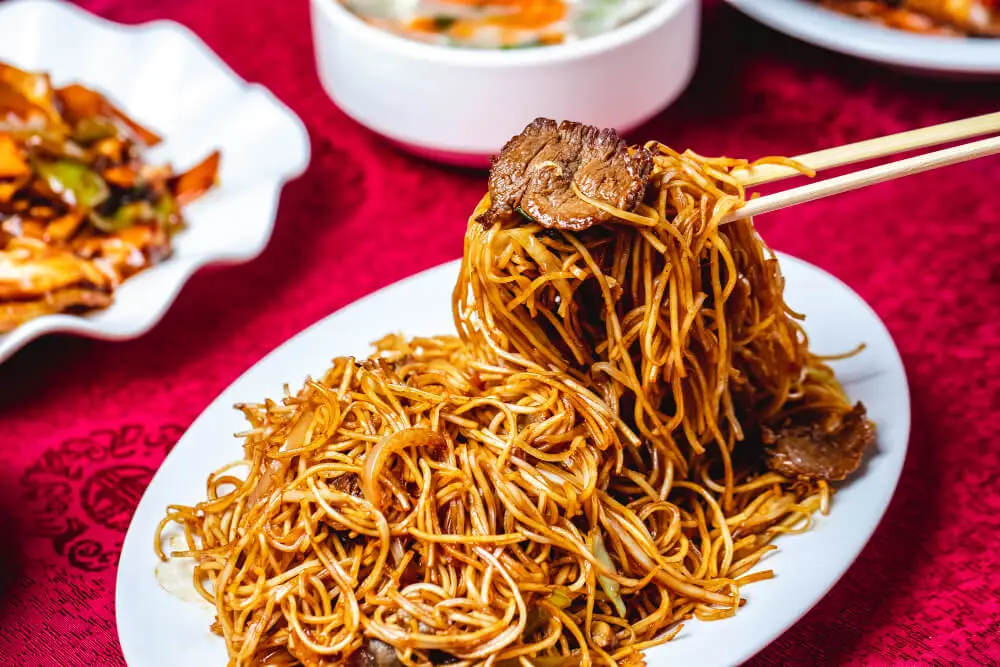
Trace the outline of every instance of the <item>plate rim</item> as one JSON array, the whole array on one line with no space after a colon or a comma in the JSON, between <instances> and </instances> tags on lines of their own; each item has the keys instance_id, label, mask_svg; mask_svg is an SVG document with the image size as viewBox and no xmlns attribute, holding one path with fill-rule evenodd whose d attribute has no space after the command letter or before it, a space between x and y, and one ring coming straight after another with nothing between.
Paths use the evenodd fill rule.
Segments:
<instances>
[{"instance_id":1,"label":"plate rim","mask_svg":"<svg viewBox=\"0 0 1000 667\"><path fill-rule=\"evenodd\" d=\"M283 187L306 172L311 160L311 143L306 125L293 110L264 85L244 79L195 32L181 23L167 19L158 19L135 24L120 23L97 15L65 0L9 0L0 5L0 21L12 14L28 12L40 13L55 21L73 21L92 30L139 36L162 31L178 35L212 66L237 86L243 95L259 94L274 106L296 136L299 159L294 165L275 173L262 183L275 189L274 209L267 215L270 221L265 230L245 252L231 252L224 249L187 256L174 256L155 266L147 268L143 273L172 269L177 275L167 290L163 300L150 305L149 309L127 326L106 325L87 316L56 313L34 318L5 333L0 333L0 363L4 362L29 343L46 335L60 333L100 340L116 341L137 338L148 332L162 320L192 276L206 266L245 263L257 258L270 242L277 220L277 209ZM113 304L97 312L102 312L115 308Z\"/></svg>"},{"instance_id":2,"label":"plate rim","mask_svg":"<svg viewBox=\"0 0 1000 667\"><path fill-rule=\"evenodd\" d=\"M750 659L795 625L833 589L856 561L882 522L899 484L908 452L912 421L912 408L908 377L899 350L888 328L869 303L848 285L831 273L805 260L777 251L776 256L785 275L787 266L794 264L807 271L811 271L832 282L866 311L880 329L888 344L886 352L892 354L893 370L898 370L903 394L899 417L891 422L899 431L899 453L889 462L895 464L884 473L892 479L872 507L876 510L869 514L870 526L856 546L848 551L848 556L838 559L834 576L829 576L821 590L788 618L755 635L733 654L737 664ZM191 423L158 468L131 518L122 547L115 583L115 601L116 627L123 656L130 667L142 667L146 664L134 650L132 641L121 638L133 636L122 630L124 601L122 595L125 569L120 566L127 553L146 547L152 549L147 536L138 534L142 527L135 523L139 510L147 500L147 495L168 462L179 451L191 432L196 431L200 422L209 420L216 410L224 409L223 401L231 402L235 397L229 395L270 358L298 345L312 332L329 326L328 322L379 299L411 282L432 277L441 271L457 274L461 259L455 259L416 273L372 292L323 317L290 337L263 355L217 395Z\"/></svg>"},{"instance_id":3,"label":"plate rim","mask_svg":"<svg viewBox=\"0 0 1000 667\"><path fill-rule=\"evenodd\" d=\"M726 0L726 2L754 20L774 30L794 38L826 49L866 60L928 73L985 76L1000 75L1000 38L947 37L912 33L882 26L857 18L840 14L806 0Z\"/></svg>"}]
</instances>

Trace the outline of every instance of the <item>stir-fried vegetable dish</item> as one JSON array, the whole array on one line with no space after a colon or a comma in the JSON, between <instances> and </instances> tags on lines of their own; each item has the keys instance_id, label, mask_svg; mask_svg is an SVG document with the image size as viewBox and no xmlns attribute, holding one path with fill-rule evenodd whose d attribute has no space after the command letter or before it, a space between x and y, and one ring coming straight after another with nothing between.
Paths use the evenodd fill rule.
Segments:
<instances>
[{"instance_id":1,"label":"stir-fried vegetable dish","mask_svg":"<svg viewBox=\"0 0 1000 667\"><path fill-rule=\"evenodd\" d=\"M0 333L9 332L28 320L45 314L84 311L111 305L115 288L129 277L170 257L172 236L184 227L182 209L216 184L220 156L217 150L188 171L176 174L169 165L151 165L142 160L145 150L162 142L160 137L131 119L100 93L76 83L56 89L47 74L24 71L0 62Z\"/></svg>"},{"instance_id":2,"label":"stir-fried vegetable dish","mask_svg":"<svg viewBox=\"0 0 1000 667\"><path fill-rule=\"evenodd\" d=\"M962 35L976 37L1000 37L1000 0L820 0L824 5L850 15L871 20L889 27L918 33L948 35Z\"/></svg>"}]
</instances>

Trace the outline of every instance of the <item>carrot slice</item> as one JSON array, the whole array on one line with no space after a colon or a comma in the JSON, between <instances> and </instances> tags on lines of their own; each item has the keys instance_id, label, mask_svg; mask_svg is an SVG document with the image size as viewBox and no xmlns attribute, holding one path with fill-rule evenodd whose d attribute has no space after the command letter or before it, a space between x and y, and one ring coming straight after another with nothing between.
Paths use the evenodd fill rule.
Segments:
<instances>
[{"instance_id":1,"label":"carrot slice","mask_svg":"<svg viewBox=\"0 0 1000 667\"><path fill-rule=\"evenodd\" d=\"M182 207L195 200L201 196L216 184L220 160L220 152L216 150L199 164L173 179L172 184L172 193L178 206Z\"/></svg>"},{"instance_id":2,"label":"carrot slice","mask_svg":"<svg viewBox=\"0 0 1000 667\"><path fill-rule=\"evenodd\" d=\"M17 178L26 175L30 173L30 169L22 154L21 150L17 143L8 135L0 135L0 178Z\"/></svg>"},{"instance_id":3,"label":"carrot slice","mask_svg":"<svg viewBox=\"0 0 1000 667\"><path fill-rule=\"evenodd\" d=\"M80 119L98 116L106 116L114 118L120 121L147 146L153 146L161 142L161 137L134 121L99 93L76 83L56 90L56 95L62 104L65 117L73 123L77 123Z\"/></svg>"}]
</instances>

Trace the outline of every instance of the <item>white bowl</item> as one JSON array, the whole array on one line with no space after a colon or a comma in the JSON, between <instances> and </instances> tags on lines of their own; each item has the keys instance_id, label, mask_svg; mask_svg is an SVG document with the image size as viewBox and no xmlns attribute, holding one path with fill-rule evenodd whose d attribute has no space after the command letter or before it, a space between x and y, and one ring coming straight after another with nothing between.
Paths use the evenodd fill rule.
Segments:
<instances>
[{"instance_id":1,"label":"white bowl","mask_svg":"<svg viewBox=\"0 0 1000 667\"><path fill-rule=\"evenodd\" d=\"M279 196L284 183L302 173L309 162L310 143L303 123L267 89L241 79L191 31L176 22L160 21L132 26L119 25L92 15L71 4L54 0L16 0L0 4L0 59L26 69L47 71L58 86L77 81L106 93L132 117L161 134L165 141L150 152L150 162L170 162L180 169L187 168L217 148L221 150L220 185L184 210L187 227L173 239L173 257L122 283L111 306L85 315L54 314L33 319L0 337L0 363L28 342L45 334L58 332L114 340L140 336L160 320L190 276L207 264L245 262L255 257L265 248L273 229Z\"/></svg>"},{"instance_id":2,"label":"white bowl","mask_svg":"<svg viewBox=\"0 0 1000 667\"><path fill-rule=\"evenodd\" d=\"M319 75L324 89L346 114L376 132L416 152L438 160L471 166L482 166L511 137L537 116L573 120L626 132L657 114L684 90L694 71L698 52L700 8L699 0L663 0L642 16L613 31L566 44L518 50L477 50L425 44L370 26L334 0L311 0L313 29Z\"/></svg>"}]
</instances>

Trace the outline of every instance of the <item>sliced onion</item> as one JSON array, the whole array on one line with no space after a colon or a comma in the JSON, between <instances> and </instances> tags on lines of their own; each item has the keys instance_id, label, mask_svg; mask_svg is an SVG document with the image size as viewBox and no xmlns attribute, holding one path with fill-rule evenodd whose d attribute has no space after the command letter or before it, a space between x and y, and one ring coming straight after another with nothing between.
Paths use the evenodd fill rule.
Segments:
<instances>
[{"instance_id":1,"label":"sliced onion","mask_svg":"<svg viewBox=\"0 0 1000 667\"><path fill-rule=\"evenodd\" d=\"M430 448L437 448L444 447L446 443L443 437L437 432L424 428L410 428L384 436L367 455L361 473L361 488L366 498L378 509L382 509L382 501L381 490L378 485L378 476L388 460L394 453L407 447Z\"/></svg>"},{"instance_id":2,"label":"sliced onion","mask_svg":"<svg viewBox=\"0 0 1000 667\"><path fill-rule=\"evenodd\" d=\"M274 481L280 474L283 466L281 462L276 460L271 460L265 467L248 497L249 506L253 507L264 498L269 496L274 486Z\"/></svg>"},{"instance_id":3,"label":"sliced onion","mask_svg":"<svg viewBox=\"0 0 1000 667\"><path fill-rule=\"evenodd\" d=\"M280 449L280 451L296 450L302 447L305 443L305 438L313 421L314 415L313 411L310 409L304 412L290 430L285 442Z\"/></svg>"},{"instance_id":4,"label":"sliced onion","mask_svg":"<svg viewBox=\"0 0 1000 667\"><path fill-rule=\"evenodd\" d=\"M626 606L620 594L620 584L616 581L606 576L598 574L598 581L602 589L614 605L616 610L623 619L626 615ZM595 531L591 540L591 548L594 555L602 565L613 572L617 571L607 551L602 537L600 532Z\"/></svg>"},{"instance_id":5,"label":"sliced onion","mask_svg":"<svg viewBox=\"0 0 1000 667\"><path fill-rule=\"evenodd\" d=\"M390 543L390 553L396 566L400 564L405 556L405 552L402 538L398 537L394 537Z\"/></svg>"}]
</instances>

